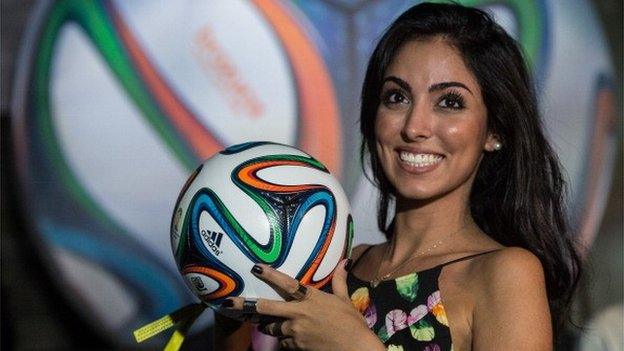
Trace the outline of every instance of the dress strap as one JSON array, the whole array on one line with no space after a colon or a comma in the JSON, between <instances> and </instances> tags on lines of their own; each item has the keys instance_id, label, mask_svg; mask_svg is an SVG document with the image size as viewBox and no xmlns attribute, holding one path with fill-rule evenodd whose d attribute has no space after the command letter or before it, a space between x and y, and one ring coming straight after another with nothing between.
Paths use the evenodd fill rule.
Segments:
<instances>
[{"instance_id":1,"label":"dress strap","mask_svg":"<svg viewBox=\"0 0 624 351\"><path fill-rule=\"evenodd\" d=\"M367 247L359 256L352 264L351 266L351 270L353 270L361 259L362 259L370 249L374 247L374 245L371 245Z\"/></svg>"},{"instance_id":2,"label":"dress strap","mask_svg":"<svg viewBox=\"0 0 624 351\"><path fill-rule=\"evenodd\" d=\"M497 251L501 250L499 249L495 249L493 250L482 252L476 254L470 255L453 260L442 264L438 267L443 267L450 264L461 261L465 260L478 256L486 254Z\"/></svg>"}]
</instances>

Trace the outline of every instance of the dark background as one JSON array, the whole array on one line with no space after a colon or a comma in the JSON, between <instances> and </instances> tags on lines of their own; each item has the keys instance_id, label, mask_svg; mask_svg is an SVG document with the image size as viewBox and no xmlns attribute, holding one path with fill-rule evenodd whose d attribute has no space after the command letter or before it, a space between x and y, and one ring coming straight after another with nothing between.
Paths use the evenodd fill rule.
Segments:
<instances>
[{"instance_id":1,"label":"dark background","mask_svg":"<svg viewBox=\"0 0 624 351\"><path fill-rule=\"evenodd\" d=\"M1 240L1 301L1 348L5 350L111 349L115 347L77 314L56 289L32 241L25 228L27 214L21 212L18 206L11 135L11 116L9 107L12 95L12 86L19 47L29 12L35 2L30 0L2 0L0 9L1 99L0 119L1 161L0 167L1 181ZM581 325L603 309L614 304L622 304L623 298L624 254L622 212L623 191L622 134L622 45L623 23L622 2L615 0L592 0L603 25L603 29L608 41L616 71L618 124L618 149L611 190L602 223L589 257L586 273L576 298L574 320ZM569 338L571 344L579 331L572 331Z\"/></svg>"}]
</instances>

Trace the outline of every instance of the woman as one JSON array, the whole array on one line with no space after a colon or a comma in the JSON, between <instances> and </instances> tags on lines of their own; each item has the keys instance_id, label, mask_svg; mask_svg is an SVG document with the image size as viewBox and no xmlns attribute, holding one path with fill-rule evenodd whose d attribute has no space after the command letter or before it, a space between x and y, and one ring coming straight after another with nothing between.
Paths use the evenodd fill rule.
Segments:
<instances>
[{"instance_id":1,"label":"woman","mask_svg":"<svg viewBox=\"0 0 624 351\"><path fill-rule=\"evenodd\" d=\"M332 283L333 295L299 285L295 280L267 266L255 265L253 272L287 296L288 302L234 298L223 305L283 319L263 324L263 332L279 337L284 348L319 350L551 350L580 272L579 258L570 239L562 206L563 182L556 157L542 133L533 86L516 43L483 11L452 4L419 4L401 15L383 35L368 64L362 95L361 128L363 137L362 158L369 154L373 179L380 191L378 225L389 241L375 246L358 246L353 253L354 263L338 266ZM219 340L223 347L247 331L244 327ZM387 225L389 203L395 203L391 224Z\"/></svg>"}]
</instances>

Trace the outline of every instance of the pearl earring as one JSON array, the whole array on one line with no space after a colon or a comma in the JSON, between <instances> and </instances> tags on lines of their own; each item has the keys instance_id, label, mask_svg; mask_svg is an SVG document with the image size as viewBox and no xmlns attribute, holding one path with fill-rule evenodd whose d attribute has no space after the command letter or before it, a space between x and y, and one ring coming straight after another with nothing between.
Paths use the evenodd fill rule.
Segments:
<instances>
[{"instance_id":1,"label":"pearl earring","mask_svg":"<svg viewBox=\"0 0 624 351\"><path fill-rule=\"evenodd\" d=\"M500 142L496 142L493 147L494 150L497 151L501 149L502 148L502 144Z\"/></svg>"}]
</instances>

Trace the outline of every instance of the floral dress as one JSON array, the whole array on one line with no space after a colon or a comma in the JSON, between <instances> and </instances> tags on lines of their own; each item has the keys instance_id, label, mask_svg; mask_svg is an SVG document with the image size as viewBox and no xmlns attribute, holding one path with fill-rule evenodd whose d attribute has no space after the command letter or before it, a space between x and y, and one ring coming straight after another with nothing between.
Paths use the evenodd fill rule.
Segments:
<instances>
[{"instance_id":1,"label":"floral dress","mask_svg":"<svg viewBox=\"0 0 624 351\"><path fill-rule=\"evenodd\" d=\"M350 272L347 277L347 282L349 295L353 304L364 316L369 327L380 339L386 346L388 351L448 351L453 349L448 322L438 285L438 279L442 269L445 265L487 253L492 251L488 251L454 260L422 271L416 272L390 280L381 281L376 287L372 287L369 281L360 280ZM370 247L359 257L363 257ZM357 261L352 265L355 267Z\"/></svg>"}]
</instances>

